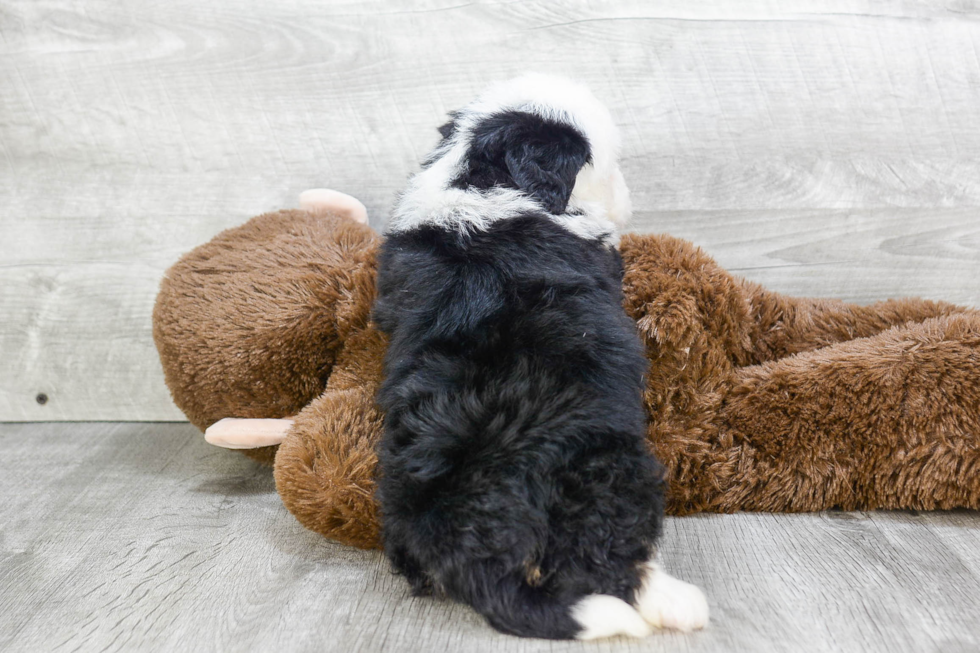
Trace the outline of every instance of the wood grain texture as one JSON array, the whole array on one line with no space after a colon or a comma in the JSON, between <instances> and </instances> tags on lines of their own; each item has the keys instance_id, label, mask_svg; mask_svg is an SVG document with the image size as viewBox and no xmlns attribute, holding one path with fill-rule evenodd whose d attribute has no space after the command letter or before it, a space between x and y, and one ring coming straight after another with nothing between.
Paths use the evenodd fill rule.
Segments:
<instances>
[{"instance_id":1,"label":"wood grain texture","mask_svg":"<svg viewBox=\"0 0 980 653\"><path fill-rule=\"evenodd\" d=\"M478 2L373 0L252 2L7 0L0 5L0 378L0 420L181 419L165 388L150 338L150 311L160 276L180 254L254 214L295 204L298 192L313 186L331 186L363 199L378 227L420 156L434 143L439 120L491 81L532 69L576 76L607 101L625 136L624 171L634 193L638 230L670 231L703 245L725 265L785 292L865 301L915 294L979 305L980 297L980 5L973 1L854 0L701 2L581 1ZM42 391L51 399L42 407L34 399Z\"/></svg>"},{"instance_id":2,"label":"wood grain texture","mask_svg":"<svg viewBox=\"0 0 980 653\"><path fill-rule=\"evenodd\" d=\"M975 651L980 645L977 598L980 594L980 513L863 513L709 515L669 519L661 550L667 569L705 589L713 612L710 628L698 634L659 633L643 641L620 639L589 643L524 640L497 634L468 608L444 601L411 597L406 582L391 574L382 556L332 543L300 527L281 505L270 472L234 453L210 447L193 427L183 424L0 424L0 575L0 650L15 652L163 650L226 651L466 651L481 652L642 651L883 651Z\"/></svg>"}]
</instances>

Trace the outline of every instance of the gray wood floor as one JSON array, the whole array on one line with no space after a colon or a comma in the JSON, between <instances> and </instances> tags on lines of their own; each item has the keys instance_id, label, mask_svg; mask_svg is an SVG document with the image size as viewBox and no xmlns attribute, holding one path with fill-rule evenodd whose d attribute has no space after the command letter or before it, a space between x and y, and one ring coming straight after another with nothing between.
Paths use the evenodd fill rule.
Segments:
<instances>
[{"instance_id":1,"label":"gray wood floor","mask_svg":"<svg viewBox=\"0 0 980 653\"><path fill-rule=\"evenodd\" d=\"M634 193L637 231L667 231L703 245L724 265L784 292L868 301L909 294L980 305L980 8L969 0L733 0L460 2L456 0L167 0L0 0L0 355L0 420L181 420L167 393L150 336L150 312L160 277L179 255L254 214L294 205L299 191L327 185L360 197L380 227L395 195L436 137L435 125L489 82L531 69L574 76L590 85L609 105L624 134L624 173Z\"/></svg>"},{"instance_id":2,"label":"gray wood floor","mask_svg":"<svg viewBox=\"0 0 980 653\"><path fill-rule=\"evenodd\" d=\"M523 640L497 634L465 607L431 599L411 598L402 580L390 574L381 554L346 548L302 529L280 504L270 472L235 453L211 447L187 424L0 424L0 651L124 651L128 650L267 651L781 651L977 651L980 644L980 513L829 513L806 515L717 515L670 519L662 549L667 569L705 589L713 612L708 630L695 634L661 633L641 641L619 639L587 644Z\"/></svg>"}]
</instances>

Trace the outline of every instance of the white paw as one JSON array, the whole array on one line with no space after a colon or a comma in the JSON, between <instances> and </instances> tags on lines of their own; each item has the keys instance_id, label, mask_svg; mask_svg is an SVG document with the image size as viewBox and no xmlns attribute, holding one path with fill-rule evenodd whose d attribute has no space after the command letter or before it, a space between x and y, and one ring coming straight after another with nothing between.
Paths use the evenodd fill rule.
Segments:
<instances>
[{"instance_id":1,"label":"white paw","mask_svg":"<svg viewBox=\"0 0 980 653\"><path fill-rule=\"evenodd\" d=\"M698 587L672 577L666 573L655 562L651 561L646 564L646 576L641 587L636 596L636 608L647 622L654 627L675 629L687 632L703 628L708 623L709 611L707 602L703 593Z\"/></svg>"},{"instance_id":2,"label":"white paw","mask_svg":"<svg viewBox=\"0 0 980 653\"><path fill-rule=\"evenodd\" d=\"M614 636L622 634L639 638L648 636L651 632L650 627L641 615L632 606L618 598L607 595L589 595L573 606L571 613L573 618L582 626L582 630L576 637L581 640L595 639Z\"/></svg>"}]
</instances>

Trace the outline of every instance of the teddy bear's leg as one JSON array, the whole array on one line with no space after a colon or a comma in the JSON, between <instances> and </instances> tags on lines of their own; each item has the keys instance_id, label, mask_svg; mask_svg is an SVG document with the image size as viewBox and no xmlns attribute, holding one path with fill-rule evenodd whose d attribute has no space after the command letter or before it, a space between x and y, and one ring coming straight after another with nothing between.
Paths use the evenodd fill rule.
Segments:
<instances>
[{"instance_id":1,"label":"teddy bear's leg","mask_svg":"<svg viewBox=\"0 0 980 653\"><path fill-rule=\"evenodd\" d=\"M276 455L274 471L277 489L285 505L304 526L318 533L346 544L364 548L380 547L380 530L378 510L374 497L375 487L374 477L377 460L375 449L383 430L382 417L373 400L382 378L382 363L386 344L382 334L369 327L352 334L337 362L325 392L297 415Z\"/></svg>"},{"instance_id":2,"label":"teddy bear's leg","mask_svg":"<svg viewBox=\"0 0 980 653\"><path fill-rule=\"evenodd\" d=\"M374 263L378 237L369 227L333 213L296 209L262 215L223 233L186 255L165 274L154 310L153 331L168 386L178 407L202 430L222 418L271 418L292 416L322 393L336 357L350 332L367 324L374 293ZM249 456L271 464L275 451L274 446L243 451Z\"/></svg>"},{"instance_id":3,"label":"teddy bear's leg","mask_svg":"<svg viewBox=\"0 0 980 653\"><path fill-rule=\"evenodd\" d=\"M787 298L730 275L697 247L669 235L627 235L622 238L625 308L636 322L651 362L645 398L650 410L649 441L669 473L668 512L679 514L708 510L729 511L741 509L812 510L835 505L957 505L977 500L948 489L944 498L928 499L928 488L911 500L919 485L906 477L903 493L885 494L891 455L907 455L902 437L915 431L944 445L931 421L943 409L958 417L962 443L976 443L977 431L962 426L974 418L980 395L976 393L977 353L967 330L958 336L956 329L976 323L976 315L949 304L919 300L902 300L861 307L837 301ZM958 374L970 373L961 391L950 387L947 399L928 370L949 365L946 355L963 357ZM868 475L845 470L844 461L823 466L810 455L817 448L868 456ZM902 355L905 337L938 341L909 360ZM853 490L866 504L848 503L839 494L865 478L878 479L872 489ZM914 398L926 393L932 402L922 409L927 417L921 424L908 417ZM969 458L970 448L948 454L951 461ZM759 366L755 364L799 352L811 352ZM884 425L880 431L869 430L868 423ZM807 482L821 469L828 475ZM906 368L898 363L923 360ZM877 436L894 439L881 444ZM926 319L926 325L908 324Z\"/></svg>"},{"instance_id":4,"label":"teddy bear's leg","mask_svg":"<svg viewBox=\"0 0 980 653\"><path fill-rule=\"evenodd\" d=\"M850 304L839 300L790 297L766 290L756 283L740 280L751 307L749 317L752 362L757 363L779 359L793 354L816 349L832 344L874 335L895 326L968 310L948 303L911 298L884 301L865 306Z\"/></svg>"},{"instance_id":5,"label":"teddy bear's leg","mask_svg":"<svg viewBox=\"0 0 980 653\"><path fill-rule=\"evenodd\" d=\"M738 370L731 390L720 406L717 428L730 450L731 464L719 466L715 496L707 502L710 510L810 511L839 507L845 509L921 509L980 508L980 314L973 312L932 318L918 324L894 327L875 336L853 340L777 361Z\"/></svg>"}]
</instances>

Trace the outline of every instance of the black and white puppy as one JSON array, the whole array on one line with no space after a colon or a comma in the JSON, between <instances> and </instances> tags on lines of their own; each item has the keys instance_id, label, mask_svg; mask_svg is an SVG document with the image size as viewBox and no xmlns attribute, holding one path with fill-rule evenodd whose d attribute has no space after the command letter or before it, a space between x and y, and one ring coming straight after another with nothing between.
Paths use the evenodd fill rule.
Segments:
<instances>
[{"instance_id":1,"label":"black and white puppy","mask_svg":"<svg viewBox=\"0 0 980 653\"><path fill-rule=\"evenodd\" d=\"M701 628L707 621L707 604L698 588L667 576L653 560L663 518L663 469L647 448L642 397L647 361L633 323L622 310L622 264L611 238L630 213L629 196L617 163L618 133L606 109L584 87L559 78L531 75L492 87L440 129L443 137L396 205L381 251L375 321L390 336L385 380L376 399L387 415L379 455L378 494L382 507L385 550L397 571L405 575L417 593L439 592L471 605L499 630L521 636L584 639L623 634L645 637L652 627Z\"/></svg>"}]
</instances>

